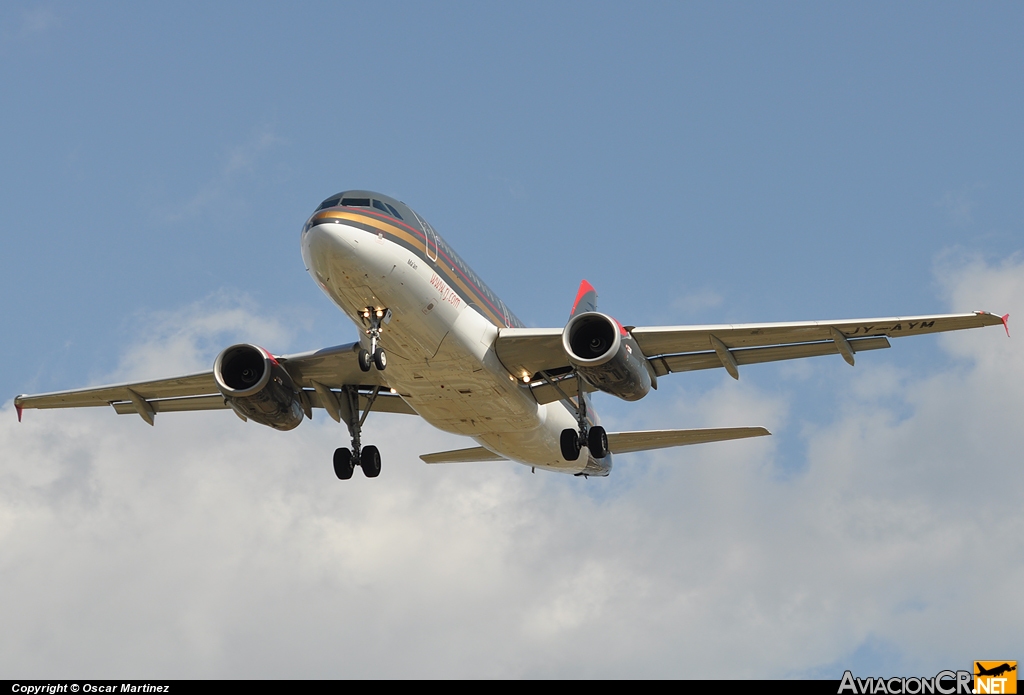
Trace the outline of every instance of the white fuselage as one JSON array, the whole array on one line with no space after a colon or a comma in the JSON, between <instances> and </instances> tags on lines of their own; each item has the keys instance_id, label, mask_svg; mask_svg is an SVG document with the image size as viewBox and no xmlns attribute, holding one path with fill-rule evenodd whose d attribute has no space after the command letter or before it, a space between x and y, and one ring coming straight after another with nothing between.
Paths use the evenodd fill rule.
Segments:
<instances>
[{"instance_id":1,"label":"white fuselage","mask_svg":"<svg viewBox=\"0 0 1024 695\"><path fill-rule=\"evenodd\" d=\"M391 319L382 332L380 344L387 351L388 365L380 376L427 422L444 431L470 436L490 451L523 464L568 473L582 472L589 462L586 452L578 461L566 461L560 453L559 436L563 429L577 429L576 416L561 402L539 405L528 387L511 375L495 354L494 345L499 329L441 277L436 264L445 260L436 253L417 254L383 235L335 219L329 223L312 222L302 231L302 254L309 273L328 296L360 329L366 328L360 313L367 307L391 309ZM368 338L363 334L360 340L369 348ZM610 468L610 456L601 463Z\"/></svg>"}]
</instances>

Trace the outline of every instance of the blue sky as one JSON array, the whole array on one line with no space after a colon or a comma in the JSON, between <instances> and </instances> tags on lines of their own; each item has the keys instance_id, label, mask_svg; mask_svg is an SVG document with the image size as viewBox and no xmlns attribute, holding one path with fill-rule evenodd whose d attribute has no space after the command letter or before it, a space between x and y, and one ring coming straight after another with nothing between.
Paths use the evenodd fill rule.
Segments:
<instances>
[{"instance_id":1,"label":"blue sky","mask_svg":"<svg viewBox=\"0 0 1024 695\"><path fill-rule=\"evenodd\" d=\"M356 333L304 272L298 249L299 226L322 198L345 188L368 188L399 197L426 217L528 325L561 326L583 276L598 288L601 308L634 325L776 321L1015 309L1024 286L1023 8L1009 3L814 4L580 3L297 3L287 9L243 3L154 5L8 2L0 10L0 203L3 342L0 525L0 578L28 593L45 584L62 599L0 609L4 623L67 636L33 658L27 633L2 637L0 673L43 677L94 669L96 674L218 675L695 676L744 653L752 675L839 675L847 667L922 675L982 658L1016 658L1019 607L970 639L939 626L977 624L969 609L1023 578L1022 516L1003 501L984 514L955 500L982 498L981 481L1019 482L1022 353L995 328L952 338L924 338L863 356L853 371L838 358L750 368L736 384L723 373L679 374L638 405L598 400L609 429L766 424L773 440L621 458L611 479L583 483L504 466L423 469L416 455L463 443L395 415L369 421L389 444L382 479L343 490L332 484L327 459L343 434L323 417L286 436L212 414L161 419L154 430L109 412L33 412L16 428L13 395L204 369L230 340L260 340L277 353L348 342ZM297 630L369 650L359 667L314 650L291 656L280 642ZM558 650L591 634L614 646L630 634L634 643L600 666L583 665ZM88 580L73 590L43 561L84 545ZM997 576L978 578L967 537L1004 542ZM85 657L73 651L97 604L105 638ZM123 563L132 598L104 580L102 566ZM351 624L384 625L369 643L399 657L377 657ZM182 581L165 585L158 558L175 558ZM449 544L410 543L425 528L452 535ZM140 613L160 626L147 643L135 639ZM279 628L254 644L249 614ZM849 586L829 572L846 566L867 568ZM349 603L339 576L363 577ZM224 601L237 577L262 576ZM520 600L521 616L501 608L506 595ZM795 567L807 581L788 582L785 567ZM127 539L118 515L140 531Z\"/></svg>"}]
</instances>

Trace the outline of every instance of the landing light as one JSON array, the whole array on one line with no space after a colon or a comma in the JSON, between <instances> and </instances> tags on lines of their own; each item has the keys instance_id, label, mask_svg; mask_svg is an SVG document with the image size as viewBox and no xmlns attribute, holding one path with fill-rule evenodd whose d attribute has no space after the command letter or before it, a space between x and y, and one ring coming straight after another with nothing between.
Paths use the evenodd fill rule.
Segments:
<instances>
[{"instance_id":1,"label":"landing light","mask_svg":"<svg viewBox=\"0 0 1024 695\"><path fill-rule=\"evenodd\" d=\"M525 383L529 383L530 381L530 375L528 374L524 374L522 378L523 382Z\"/></svg>"},{"instance_id":2,"label":"landing light","mask_svg":"<svg viewBox=\"0 0 1024 695\"><path fill-rule=\"evenodd\" d=\"M383 317L383 310L378 309L376 312L377 319Z\"/></svg>"}]
</instances>

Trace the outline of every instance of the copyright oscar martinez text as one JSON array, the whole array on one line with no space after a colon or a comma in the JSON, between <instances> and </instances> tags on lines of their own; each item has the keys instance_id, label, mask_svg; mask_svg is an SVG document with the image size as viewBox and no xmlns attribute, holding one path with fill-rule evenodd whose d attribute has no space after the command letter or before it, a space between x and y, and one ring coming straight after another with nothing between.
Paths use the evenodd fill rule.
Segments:
<instances>
[{"instance_id":1,"label":"copyright oscar martinez text","mask_svg":"<svg viewBox=\"0 0 1024 695\"><path fill-rule=\"evenodd\" d=\"M849 670L845 670L837 694L868 695L883 694L894 695L1008 695L1017 693L1017 661L973 661L973 670L943 670L931 677L857 677Z\"/></svg>"},{"instance_id":2,"label":"copyright oscar martinez text","mask_svg":"<svg viewBox=\"0 0 1024 695\"><path fill-rule=\"evenodd\" d=\"M90 681L92 682L82 682L12 683L10 692L19 695L96 694L127 693L170 693L170 684L157 684L150 682Z\"/></svg>"}]
</instances>

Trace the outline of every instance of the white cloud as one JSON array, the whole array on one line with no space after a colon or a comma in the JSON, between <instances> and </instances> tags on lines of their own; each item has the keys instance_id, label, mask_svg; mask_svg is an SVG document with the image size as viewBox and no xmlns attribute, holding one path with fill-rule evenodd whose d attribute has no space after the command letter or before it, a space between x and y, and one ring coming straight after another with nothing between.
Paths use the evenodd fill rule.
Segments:
<instances>
[{"instance_id":1,"label":"white cloud","mask_svg":"<svg viewBox=\"0 0 1024 695\"><path fill-rule=\"evenodd\" d=\"M268 347L275 355L290 352L292 333L279 319L262 316L257 312L251 299L243 295L222 291L174 311L154 312L135 317L134 324L139 336L138 341L127 349L116 374L109 378L127 381L159 378L170 375L210 370L215 355L233 342L253 342Z\"/></svg>"},{"instance_id":2,"label":"white cloud","mask_svg":"<svg viewBox=\"0 0 1024 695\"><path fill-rule=\"evenodd\" d=\"M158 416L156 428L109 412L29 411L20 426L9 411L0 420L0 578L6 599L0 605L0 671L9 677L398 676L781 676L825 669L834 677L864 643L891 645L904 672L923 676L979 658L1013 655L1024 613L1024 519L1018 510L1024 369L1020 351L996 328L944 338L952 364L921 379L901 374L894 395L892 368L861 371L854 391L841 395L838 418L807 433L807 461L797 476L779 480L772 440L723 443L620 458L612 478L584 480L537 473L509 463L424 466L416 455L461 444L411 417L371 415L365 439L382 447L382 477L338 482L330 471L330 451L346 439L343 429L322 415L291 433L277 433L222 412ZM122 377L146 371L155 365L201 366L222 320L243 329L256 324L285 341L281 321L261 318L248 307L192 309L165 318L163 337L131 348ZM795 427L783 399L740 381L678 404L645 400L638 408L717 423ZM952 310L966 302L1020 312L1024 266L975 263L947 276Z\"/></svg>"}]
</instances>

